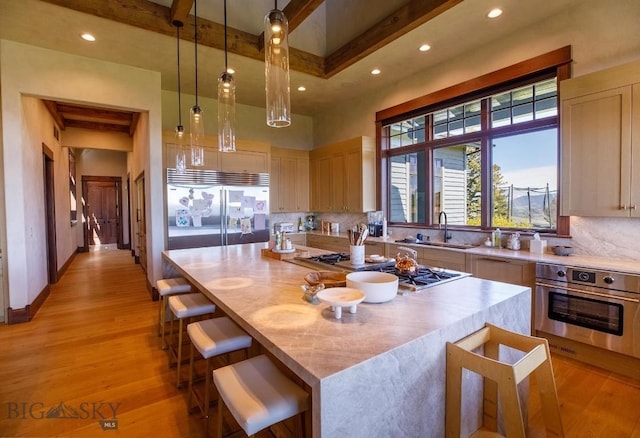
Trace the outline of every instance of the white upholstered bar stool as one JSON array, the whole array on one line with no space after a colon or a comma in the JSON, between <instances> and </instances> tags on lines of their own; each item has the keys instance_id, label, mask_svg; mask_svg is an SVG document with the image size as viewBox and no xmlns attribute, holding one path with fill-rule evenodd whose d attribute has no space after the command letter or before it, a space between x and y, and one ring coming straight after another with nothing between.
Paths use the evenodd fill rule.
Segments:
<instances>
[{"instance_id":1,"label":"white upholstered bar stool","mask_svg":"<svg viewBox=\"0 0 640 438\"><path fill-rule=\"evenodd\" d=\"M286 419L297 416L298 422L296 427L299 436L304 433L305 427L300 414L308 410L309 394L294 382L283 374L271 360L266 355L259 355L243 361L217 369L213 371L213 380L219 395L218 404L218 419L217 424L218 438L222 438L223 424L223 410L226 405L236 421L248 436L252 436L262 430Z\"/></svg>"},{"instance_id":2,"label":"white upholstered bar stool","mask_svg":"<svg viewBox=\"0 0 640 438\"><path fill-rule=\"evenodd\" d=\"M174 316L170 321L169 367L173 366L173 360L175 359L177 378L177 387L181 388L181 373L182 351L184 324L185 320L189 322L195 317L201 317L211 315L215 312L215 306L207 297L200 293L194 293L169 296L168 306ZM175 318L179 321L178 336L177 344L175 343L173 326Z\"/></svg>"},{"instance_id":3,"label":"white upholstered bar stool","mask_svg":"<svg viewBox=\"0 0 640 438\"><path fill-rule=\"evenodd\" d=\"M166 297L171 295L191 292L191 286L187 281L187 280L181 277L161 279L156 282L156 286L159 296L159 322L158 329L161 336L161 345L162 349L166 349L167 345L165 342L165 329L166 315L167 301Z\"/></svg>"},{"instance_id":4,"label":"white upholstered bar stool","mask_svg":"<svg viewBox=\"0 0 640 438\"><path fill-rule=\"evenodd\" d=\"M459 438L461 431L461 402L462 370L467 369L484 377L483 404L483 426L471 435L471 437L503 437L498 432L498 399L500 403L506 438L525 438L525 425L517 385L534 371L541 402L547 437L564 437L556 388L547 339L518 334L487 323L484 328L454 343L447 343L445 434L447 438ZM500 361L500 345L526 353L512 364ZM473 352L480 347L484 347L484 354Z\"/></svg>"},{"instance_id":5,"label":"white upholstered bar stool","mask_svg":"<svg viewBox=\"0 0 640 438\"><path fill-rule=\"evenodd\" d=\"M192 344L190 351L188 410L191 411L193 397L195 398L197 406L206 421L204 430L208 430L212 369L212 359L216 356L224 355L235 351L244 350L245 354L244 359L248 358L248 350L252 343L252 338L229 318L225 316L200 321L192 323L187 326L187 332ZM195 349L206 361L203 395L198 394L194 386L194 380L195 368L194 363ZM227 364L231 363L228 357Z\"/></svg>"}]
</instances>

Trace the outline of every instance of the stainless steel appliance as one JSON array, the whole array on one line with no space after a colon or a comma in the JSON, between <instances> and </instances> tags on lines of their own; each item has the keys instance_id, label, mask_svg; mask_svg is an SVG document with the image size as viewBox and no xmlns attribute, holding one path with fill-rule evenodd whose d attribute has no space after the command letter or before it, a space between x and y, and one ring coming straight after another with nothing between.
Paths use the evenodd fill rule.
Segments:
<instances>
[{"instance_id":1,"label":"stainless steel appliance","mask_svg":"<svg viewBox=\"0 0 640 438\"><path fill-rule=\"evenodd\" d=\"M219 246L242 243L267 242L270 238L269 213L269 174L232 173L216 171L188 169L185 174L178 174L171 167L167 172L167 203L168 249L176 249L211 246Z\"/></svg>"},{"instance_id":2,"label":"stainless steel appliance","mask_svg":"<svg viewBox=\"0 0 640 438\"><path fill-rule=\"evenodd\" d=\"M598 270L552 264L538 263L536 270L535 315L535 326L536 330L634 357L640 358L640 275L619 272Z\"/></svg>"},{"instance_id":3,"label":"stainless steel appliance","mask_svg":"<svg viewBox=\"0 0 640 438\"><path fill-rule=\"evenodd\" d=\"M347 253L331 253L318 256L308 257L296 257L292 259L288 259L285 261L318 270L355 271L377 271L391 273L398 276L399 280L399 292L408 291L417 291L440 284L469 276L471 274L440 268L420 265L417 271L411 274L400 273L395 267L395 260L388 261L380 263L366 263L363 265L353 265L350 261L350 255Z\"/></svg>"},{"instance_id":4,"label":"stainless steel appliance","mask_svg":"<svg viewBox=\"0 0 640 438\"><path fill-rule=\"evenodd\" d=\"M294 227L293 223L287 222L278 222L274 223L274 233L281 232L285 232L290 233L294 232Z\"/></svg>"}]
</instances>

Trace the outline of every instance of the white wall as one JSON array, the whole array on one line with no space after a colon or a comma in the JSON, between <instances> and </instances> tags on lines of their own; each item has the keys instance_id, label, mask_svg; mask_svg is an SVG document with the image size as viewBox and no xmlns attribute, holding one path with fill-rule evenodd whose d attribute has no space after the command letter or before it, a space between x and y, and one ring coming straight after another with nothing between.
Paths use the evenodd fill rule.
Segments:
<instances>
[{"instance_id":1,"label":"white wall","mask_svg":"<svg viewBox=\"0 0 640 438\"><path fill-rule=\"evenodd\" d=\"M147 227L149 263L147 269L149 281L154 282L161 274L161 252L163 248L162 179L161 108L160 77L159 73L67 54L0 39L0 82L2 86L2 116L3 124L2 141L4 161L4 185L12 190L5 190L6 243L3 247L3 256L7 257L9 300L5 305L18 309L30 304L41 289L42 267L40 247L46 234L41 223L31 217L31 195L38 190L37 181L42 181L42 167L37 165L38 158L33 156L33 144L41 144L44 139L32 137L26 125L22 95L109 106L129 110L145 111L133 140L131 171L134 176L144 171L147 178L148 220Z\"/></svg>"},{"instance_id":2,"label":"white wall","mask_svg":"<svg viewBox=\"0 0 640 438\"><path fill-rule=\"evenodd\" d=\"M245 105L236 104L236 139L265 142L275 146L296 149L309 150L313 149L313 121L311 117L293 114L291 126L284 128L271 128L266 125L266 109ZM162 90L163 130L173 132L178 122L178 94L175 92ZM205 134L217 137L217 100L200 96L198 102L204 112L205 128ZM182 109L182 123L188 133L189 127L189 110L194 104L195 100L194 96L182 93L181 97Z\"/></svg>"},{"instance_id":3,"label":"white wall","mask_svg":"<svg viewBox=\"0 0 640 438\"><path fill-rule=\"evenodd\" d=\"M129 152L133 151L133 141L130 135L126 133L102 131L78 128L67 128L61 134L61 143L65 146L75 148L83 148L102 149Z\"/></svg>"}]
</instances>

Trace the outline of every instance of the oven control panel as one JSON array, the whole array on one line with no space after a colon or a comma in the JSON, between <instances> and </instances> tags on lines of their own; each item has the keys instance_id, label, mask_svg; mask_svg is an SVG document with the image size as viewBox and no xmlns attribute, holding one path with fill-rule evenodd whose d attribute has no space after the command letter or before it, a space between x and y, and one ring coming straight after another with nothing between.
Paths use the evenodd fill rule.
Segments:
<instances>
[{"instance_id":1,"label":"oven control panel","mask_svg":"<svg viewBox=\"0 0 640 438\"><path fill-rule=\"evenodd\" d=\"M536 278L539 280L549 280L557 282L569 284L591 286L606 289L617 290L640 294L640 275L613 271L594 270L578 267L541 263L536 264Z\"/></svg>"}]
</instances>

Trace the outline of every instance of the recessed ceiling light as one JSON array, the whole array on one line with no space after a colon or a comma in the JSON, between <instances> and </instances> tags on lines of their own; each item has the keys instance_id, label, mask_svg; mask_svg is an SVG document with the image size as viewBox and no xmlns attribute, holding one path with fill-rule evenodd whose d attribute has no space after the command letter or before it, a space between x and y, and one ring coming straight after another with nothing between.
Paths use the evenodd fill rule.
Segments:
<instances>
[{"instance_id":1,"label":"recessed ceiling light","mask_svg":"<svg viewBox=\"0 0 640 438\"><path fill-rule=\"evenodd\" d=\"M490 18L495 18L499 17L502 13L503 11L499 8L495 8L488 12L487 17Z\"/></svg>"},{"instance_id":2,"label":"recessed ceiling light","mask_svg":"<svg viewBox=\"0 0 640 438\"><path fill-rule=\"evenodd\" d=\"M379 75L381 72L382 71L376 68L371 71L372 76L373 75Z\"/></svg>"},{"instance_id":3,"label":"recessed ceiling light","mask_svg":"<svg viewBox=\"0 0 640 438\"><path fill-rule=\"evenodd\" d=\"M85 41L94 42L96 39L92 34L88 33L83 33L81 36L81 38L85 40Z\"/></svg>"},{"instance_id":4,"label":"recessed ceiling light","mask_svg":"<svg viewBox=\"0 0 640 438\"><path fill-rule=\"evenodd\" d=\"M299 86L297 89L297 90L303 92L301 91L306 91L306 87L302 86Z\"/></svg>"},{"instance_id":5,"label":"recessed ceiling light","mask_svg":"<svg viewBox=\"0 0 640 438\"><path fill-rule=\"evenodd\" d=\"M419 49L420 51L425 52L431 49L431 46L427 44L424 44L419 47Z\"/></svg>"}]
</instances>

